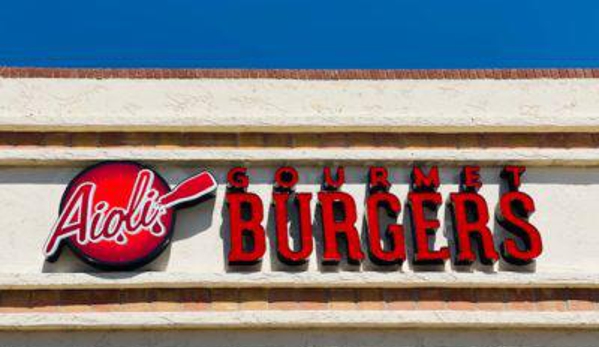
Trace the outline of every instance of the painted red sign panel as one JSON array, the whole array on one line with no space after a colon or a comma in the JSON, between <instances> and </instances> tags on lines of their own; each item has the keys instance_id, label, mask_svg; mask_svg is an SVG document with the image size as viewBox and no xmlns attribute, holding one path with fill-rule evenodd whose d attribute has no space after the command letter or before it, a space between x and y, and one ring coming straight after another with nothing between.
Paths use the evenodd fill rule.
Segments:
<instances>
[{"instance_id":1,"label":"painted red sign panel","mask_svg":"<svg viewBox=\"0 0 599 347\"><path fill-rule=\"evenodd\" d=\"M159 255L170 242L175 221L175 209L197 200L216 189L217 183L210 173L203 172L187 179L179 184L172 191L164 179L156 172L150 168L134 162L102 162L87 169L73 179L65 191L61 203L59 217L44 247L44 253L49 260L56 260L62 246L67 245L82 259L95 266L107 269L128 269L144 265Z\"/></svg>"}]
</instances>

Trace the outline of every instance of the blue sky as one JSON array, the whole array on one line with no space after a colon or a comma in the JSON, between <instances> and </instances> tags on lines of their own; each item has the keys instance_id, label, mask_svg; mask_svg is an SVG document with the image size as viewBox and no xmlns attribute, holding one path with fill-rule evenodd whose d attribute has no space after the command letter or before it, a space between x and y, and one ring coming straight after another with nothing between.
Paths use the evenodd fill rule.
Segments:
<instances>
[{"instance_id":1,"label":"blue sky","mask_svg":"<svg viewBox=\"0 0 599 347\"><path fill-rule=\"evenodd\" d=\"M599 67L599 1L595 0L362 0L129 0L3 0L0 15L0 65L15 66L106 67L283 68L458 68Z\"/></svg>"}]
</instances>

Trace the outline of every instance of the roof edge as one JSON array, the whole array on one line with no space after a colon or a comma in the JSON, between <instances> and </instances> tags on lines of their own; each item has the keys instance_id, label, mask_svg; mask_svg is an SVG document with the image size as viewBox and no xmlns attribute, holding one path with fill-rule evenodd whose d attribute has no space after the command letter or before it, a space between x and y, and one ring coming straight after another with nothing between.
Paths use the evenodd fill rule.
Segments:
<instances>
[{"instance_id":1,"label":"roof edge","mask_svg":"<svg viewBox=\"0 0 599 347\"><path fill-rule=\"evenodd\" d=\"M109 68L92 69L88 68L49 68L27 67L0 67L0 78L66 78L77 79L285 79L308 80L408 80L463 79L467 80L476 79L499 79L503 80L516 79L592 79L599 78L599 69L456 69L289 69L173 69L151 68L130 69L124 68L115 69Z\"/></svg>"}]
</instances>

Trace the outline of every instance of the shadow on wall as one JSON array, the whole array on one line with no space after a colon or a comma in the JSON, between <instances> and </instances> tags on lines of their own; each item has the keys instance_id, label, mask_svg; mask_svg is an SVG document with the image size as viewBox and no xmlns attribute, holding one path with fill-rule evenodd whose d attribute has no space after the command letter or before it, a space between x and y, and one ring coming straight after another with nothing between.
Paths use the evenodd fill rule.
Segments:
<instances>
[{"instance_id":1,"label":"shadow on wall","mask_svg":"<svg viewBox=\"0 0 599 347\"><path fill-rule=\"evenodd\" d=\"M78 166L62 167L6 167L0 168L0 185L13 184L67 185L78 173L88 166L79 164ZM557 184L582 185L599 184L599 168L567 167L528 167L524 184ZM204 167L188 165L174 168L168 167L156 167L157 171L172 184L178 182L190 174ZM248 174L253 184L272 184L274 173L278 167L277 165L266 167L248 167ZM300 173L299 184L320 184L323 164L316 167L295 166ZM353 166L346 166L346 183L351 184L365 184L369 165L359 167ZM383 165L389 169L391 184L408 184L410 166L397 166ZM459 167L446 167L440 166L440 178L442 184L456 184L456 175L459 171ZM483 181L487 184L497 184L499 180L498 174L501 168L497 166L482 166ZM215 176L220 184L226 184L226 172L235 165L224 167L214 167L208 168Z\"/></svg>"}]
</instances>

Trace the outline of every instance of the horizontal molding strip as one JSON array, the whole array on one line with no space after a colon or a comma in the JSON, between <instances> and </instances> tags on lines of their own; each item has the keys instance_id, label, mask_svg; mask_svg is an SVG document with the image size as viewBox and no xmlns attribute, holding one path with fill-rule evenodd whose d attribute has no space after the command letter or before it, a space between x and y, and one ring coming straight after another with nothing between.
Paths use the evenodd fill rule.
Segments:
<instances>
[{"instance_id":1,"label":"horizontal molding strip","mask_svg":"<svg viewBox=\"0 0 599 347\"><path fill-rule=\"evenodd\" d=\"M107 160L132 160L152 162L192 162L212 164L239 163L310 163L327 162L355 164L384 163L422 163L431 162L450 165L468 163L492 164L515 163L536 166L599 166L599 148L575 148L569 149L537 148L461 149L434 148L430 149L352 149L342 148L320 149L312 148L292 149L288 148L266 149L218 149L208 148L186 149L165 148L161 149L139 147L95 148L41 147L36 148L16 147L5 147L0 150L0 165L56 165Z\"/></svg>"},{"instance_id":2,"label":"horizontal molding strip","mask_svg":"<svg viewBox=\"0 0 599 347\"><path fill-rule=\"evenodd\" d=\"M372 272L356 273L196 273L130 272L132 273L86 273L0 274L0 290L65 289L118 289L141 288L320 288L413 288L424 287L449 288L599 288L599 273L559 274L522 273L506 272L492 274L474 273L395 273L391 272L383 273Z\"/></svg>"},{"instance_id":3,"label":"horizontal molding strip","mask_svg":"<svg viewBox=\"0 0 599 347\"><path fill-rule=\"evenodd\" d=\"M599 328L599 312L542 312L512 311L508 312L482 311L466 312L460 311L323 311L280 311L199 312L153 312L109 313L17 313L0 315L0 330L94 330L155 329L271 329L275 328L288 329L348 329L434 329L457 328L480 329L564 329L587 330Z\"/></svg>"},{"instance_id":4,"label":"horizontal molding strip","mask_svg":"<svg viewBox=\"0 0 599 347\"><path fill-rule=\"evenodd\" d=\"M539 121L518 120L501 122L476 120L467 123L457 119L452 120L428 121L403 116L399 117L384 115L378 116L374 114L365 119L356 118L350 121L336 119L313 121L305 117L290 115L291 119L285 120L278 116L268 118L252 115L245 117L237 116L235 120L226 120L216 119L207 124L207 120L182 121L174 119L170 124L166 120L154 123L142 123L144 119L128 120L126 115L121 115L121 123L110 124L98 122L101 117L97 114L89 114L89 121L74 122L67 120L55 123L45 122L24 122L20 120L2 120L0 114L0 132L109 132L184 133L188 132L203 133L286 133L306 133L311 134L334 133L371 133L394 134L416 133L427 134L452 134L467 133L472 134L529 133L533 134L554 133L599 133L599 118L582 120L566 119L554 122L549 120L544 125Z\"/></svg>"},{"instance_id":5,"label":"horizontal molding strip","mask_svg":"<svg viewBox=\"0 0 599 347\"><path fill-rule=\"evenodd\" d=\"M392 79L540 79L599 78L599 69L583 68L523 69L165 69L155 68L136 69L132 68L113 69L107 68L92 69L86 68L47 68L25 67L9 67L0 67L0 77L9 78L70 78L111 79L115 78L138 79L182 79L215 78L248 79L264 78L283 79L317 79L328 80L351 79L373 79L377 80Z\"/></svg>"},{"instance_id":6,"label":"horizontal molding strip","mask_svg":"<svg viewBox=\"0 0 599 347\"><path fill-rule=\"evenodd\" d=\"M310 132L319 134L325 132L463 133L508 132L518 133L567 132L599 132L599 79L543 80L401 80L367 81L270 80L266 79L236 80L218 79L178 80L4 79L0 79L0 131L62 131L85 132L105 131L184 132L268 132Z\"/></svg>"}]
</instances>

